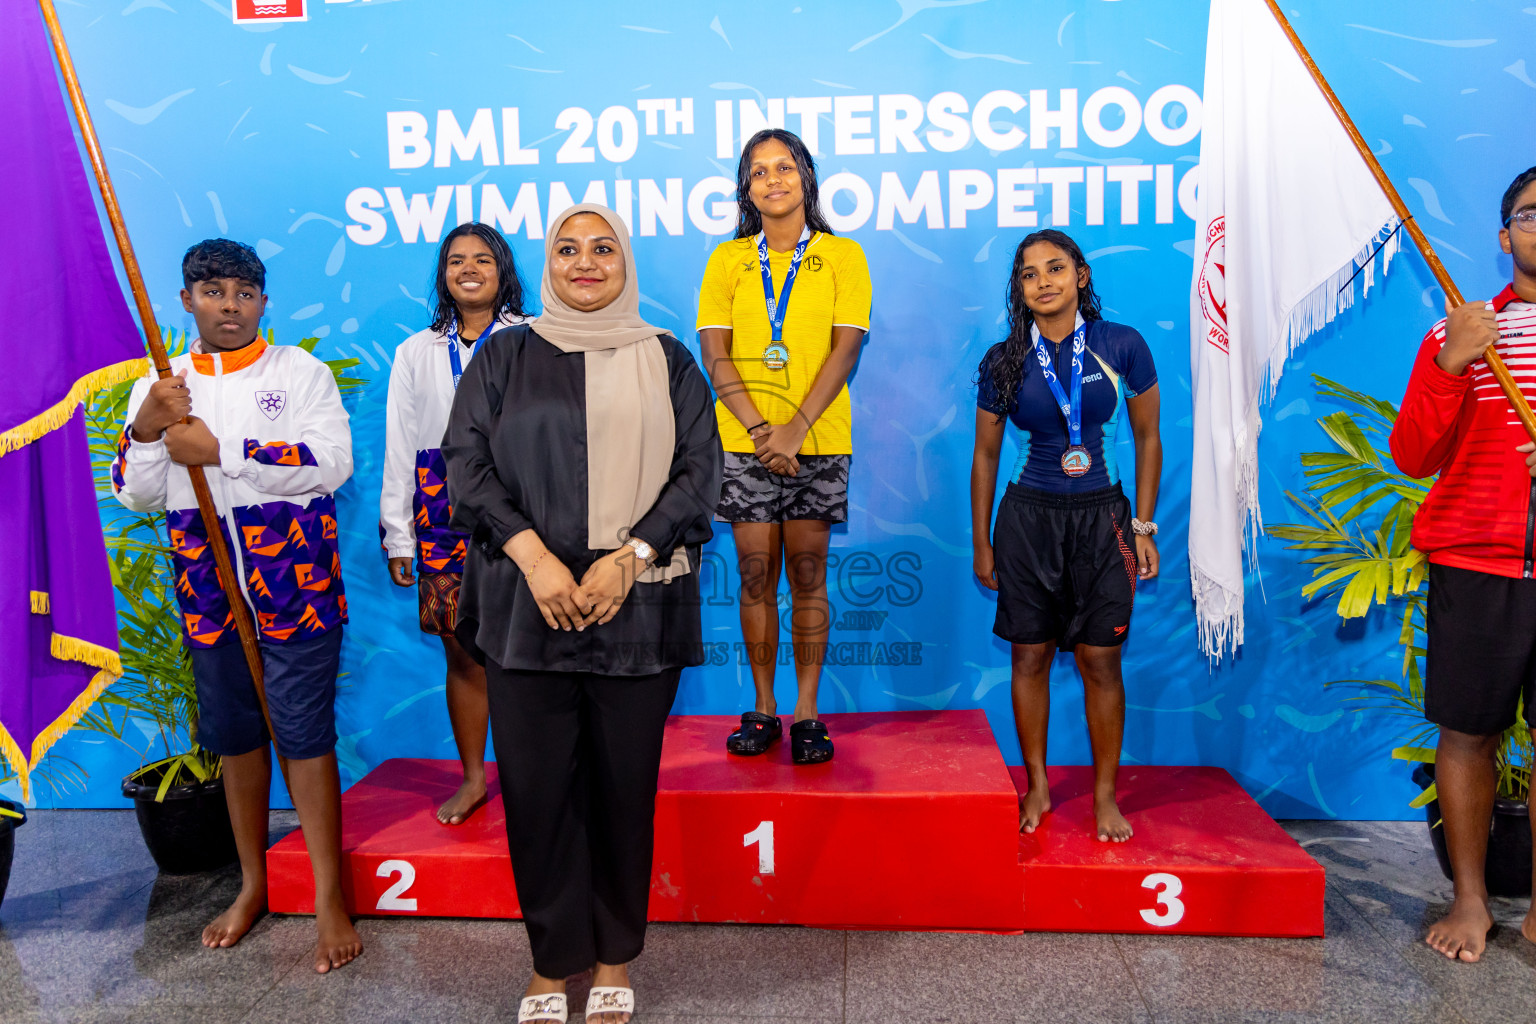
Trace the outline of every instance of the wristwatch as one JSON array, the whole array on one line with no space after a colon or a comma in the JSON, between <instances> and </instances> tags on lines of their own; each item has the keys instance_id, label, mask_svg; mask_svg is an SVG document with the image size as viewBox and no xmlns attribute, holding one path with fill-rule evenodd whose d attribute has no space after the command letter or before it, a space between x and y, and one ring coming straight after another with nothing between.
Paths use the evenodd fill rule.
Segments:
<instances>
[{"instance_id":1,"label":"wristwatch","mask_svg":"<svg viewBox=\"0 0 1536 1024\"><path fill-rule=\"evenodd\" d=\"M638 558L648 567L655 558L655 550L648 544L642 540L632 537L626 541L626 545L634 550Z\"/></svg>"}]
</instances>

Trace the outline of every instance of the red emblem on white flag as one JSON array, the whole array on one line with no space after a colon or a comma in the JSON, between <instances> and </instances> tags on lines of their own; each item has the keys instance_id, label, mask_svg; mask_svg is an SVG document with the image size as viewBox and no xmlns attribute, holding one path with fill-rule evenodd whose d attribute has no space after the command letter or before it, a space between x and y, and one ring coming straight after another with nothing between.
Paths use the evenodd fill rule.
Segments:
<instances>
[{"instance_id":1,"label":"red emblem on white flag","mask_svg":"<svg viewBox=\"0 0 1536 1024\"><path fill-rule=\"evenodd\" d=\"M258 22L264 23L307 20L306 0L232 0L233 19L236 24Z\"/></svg>"},{"instance_id":2,"label":"red emblem on white flag","mask_svg":"<svg viewBox=\"0 0 1536 1024\"><path fill-rule=\"evenodd\" d=\"M1230 349L1226 311L1225 266L1225 217L1217 216L1210 223L1206 238L1206 249L1199 274L1197 289L1204 321L1206 341L1225 353Z\"/></svg>"}]
</instances>

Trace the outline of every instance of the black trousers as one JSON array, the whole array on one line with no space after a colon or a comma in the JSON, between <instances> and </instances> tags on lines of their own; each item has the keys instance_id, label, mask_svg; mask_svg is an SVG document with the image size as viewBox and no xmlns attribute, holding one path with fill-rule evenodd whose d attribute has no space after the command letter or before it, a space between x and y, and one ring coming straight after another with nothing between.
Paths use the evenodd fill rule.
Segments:
<instances>
[{"instance_id":1,"label":"black trousers","mask_svg":"<svg viewBox=\"0 0 1536 1024\"><path fill-rule=\"evenodd\" d=\"M620 965L634 959L643 950L653 854L655 801L665 721L676 696L681 668L642 677L507 670L488 660L486 667L491 725L515 882L538 974L559 979L591 968L596 961Z\"/></svg>"}]
</instances>

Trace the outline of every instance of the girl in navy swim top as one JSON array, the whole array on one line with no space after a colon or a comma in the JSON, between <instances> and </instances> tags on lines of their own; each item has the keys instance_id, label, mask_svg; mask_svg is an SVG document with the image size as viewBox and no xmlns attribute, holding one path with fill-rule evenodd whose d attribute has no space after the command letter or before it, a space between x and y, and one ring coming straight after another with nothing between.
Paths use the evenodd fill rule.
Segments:
<instances>
[{"instance_id":1,"label":"girl in navy swim top","mask_svg":"<svg viewBox=\"0 0 1536 1024\"><path fill-rule=\"evenodd\" d=\"M1124 842L1134 831L1116 805L1116 787L1125 709L1120 646L1126 638L1137 581L1158 575L1154 515L1162 461L1157 380L1150 350L1135 329L1103 320L1090 269L1075 241L1061 231L1049 229L1027 235L1015 252L1008 293L1009 337L988 350L979 367L976 433L971 480L974 570L982 585L999 593L994 633L1012 645L1012 693L1017 728L1029 778L1029 790L1021 801L1021 830L1032 832L1050 807L1046 762L1050 664L1057 650L1073 651L1082 678L1095 773L1094 793L1097 836L1102 841ZM1114 445L1122 395L1135 442L1136 514L1122 489ZM1019 458L1009 474L994 533L991 521L1003 435L1009 419L1021 433Z\"/></svg>"}]
</instances>

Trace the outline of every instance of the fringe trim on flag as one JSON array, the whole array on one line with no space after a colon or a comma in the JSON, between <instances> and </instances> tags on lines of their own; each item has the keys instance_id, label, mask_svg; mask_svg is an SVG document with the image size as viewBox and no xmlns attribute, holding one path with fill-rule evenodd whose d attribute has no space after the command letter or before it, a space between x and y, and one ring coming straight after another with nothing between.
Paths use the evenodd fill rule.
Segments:
<instances>
[{"instance_id":1,"label":"fringe trim on flag","mask_svg":"<svg viewBox=\"0 0 1536 1024\"><path fill-rule=\"evenodd\" d=\"M29 758L24 753L14 738L0 723L0 753L19 777L24 802L31 800L31 775L51 747L76 725L106 689L123 674L119 654L107 648L75 638L52 634L49 652L57 659L82 663L99 668L87 686L60 715L34 738Z\"/></svg>"},{"instance_id":2,"label":"fringe trim on flag","mask_svg":"<svg viewBox=\"0 0 1536 1024\"><path fill-rule=\"evenodd\" d=\"M1273 399L1286 363L1299 347L1355 303L1355 280L1364 277L1364 290L1368 291L1375 281L1374 269L1375 257L1380 249L1383 279L1401 245L1400 221L1394 214L1361 248L1354 257L1297 302L1287 314L1284 341L1271 347L1256 403L1247 411L1238 467L1238 498L1245 517L1245 555L1250 565L1256 561L1257 544L1264 533L1258 498L1259 474L1257 443L1262 424L1261 410Z\"/></svg>"},{"instance_id":3,"label":"fringe trim on flag","mask_svg":"<svg viewBox=\"0 0 1536 1024\"><path fill-rule=\"evenodd\" d=\"M1248 566L1256 565L1258 544L1264 532L1259 501L1258 437L1262 426L1262 410L1273 399L1287 360L1314 334L1355 304L1355 280L1362 280L1362 294L1367 294L1375 282L1375 257L1381 255L1383 279L1402 244L1401 222L1394 214L1348 262L1303 297L1287 312L1284 341L1271 347L1256 401L1245 413L1243 438L1238 445L1237 495L1244 522L1244 557ZM1228 592L1192 563L1191 574L1201 649L1215 660L1243 643L1244 618L1242 594Z\"/></svg>"},{"instance_id":4,"label":"fringe trim on flag","mask_svg":"<svg viewBox=\"0 0 1536 1024\"><path fill-rule=\"evenodd\" d=\"M54 633L50 642L50 653L55 659L82 663L105 670L116 676L121 676L123 672L118 652L90 642Z\"/></svg>"},{"instance_id":5,"label":"fringe trim on flag","mask_svg":"<svg viewBox=\"0 0 1536 1024\"><path fill-rule=\"evenodd\" d=\"M1297 302L1287 314L1285 344L1274 346L1269 353L1265 376L1261 386L1261 403L1266 404L1273 399L1285 363L1313 334L1327 326L1342 312L1354 306L1356 294L1355 282L1363 279L1363 293L1367 296L1375 281L1374 266L1378 248L1382 259L1382 277L1388 272L1393 258L1401 247L1400 221L1394 214L1366 243L1351 260Z\"/></svg>"},{"instance_id":6,"label":"fringe trim on flag","mask_svg":"<svg viewBox=\"0 0 1536 1024\"><path fill-rule=\"evenodd\" d=\"M85 714L110 684L119 679L122 673L103 668L95 674L87 688L78 695L71 705L34 739L28 767L29 772L35 769L52 745L64 736Z\"/></svg>"},{"instance_id":7,"label":"fringe trim on flag","mask_svg":"<svg viewBox=\"0 0 1536 1024\"><path fill-rule=\"evenodd\" d=\"M1286 316L1286 336L1283 343L1271 347L1256 403L1247 412L1242 449L1238 461L1238 498L1246 520L1243 548L1251 566L1258 556L1258 540L1264 536L1264 521L1258 506L1258 435L1264 423L1260 413L1274 398L1280 375L1298 348L1329 324L1341 313L1355 305L1355 280L1364 277L1364 290L1369 291L1375 281L1376 250L1381 250L1381 275L1384 279L1402 242L1401 221L1393 214L1366 242L1355 256L1292 306Z\"/></svg>"},{"instance_id":8,"label":"fringe trim on flag","mask_svg":"<svg viewBox=\"0 0 1536 1024\"><path fill-rule=\"evenodd\" d=\"M1235 652L1244 640L1243 594L1229 591L1201 569L1195 562L1191 561L1191 581L1196 613L1199 647L1212 659L1219 659L1229 652Z\"/></svg>"},{"instance_id":9,"label":"fringe trim on flag","mask_svg":"<svg viewBox=\"0 0 1536 1024\"><path fill-rule=\"evenodd\" d=\"M74 414L76 409L91 393L146 374L150 363L142 357L109 365L86 375L77 380L62 399L49 408L18 425L0 433L0 456L19 449L65 424Z\"/></svg>"},{"instance_id":10,"label":"fringe trim on flag","mask_svg":"<svg viewBox=\"0 0 1536 1024\"><path fill-rule=\"evenodd\" d=\"M28 761L19 745L4 727L0 723L0 754L19 778L23 802L30 802L31 797L30 786L30 769Z\"/></svg>"},{"instance_id":11,"label":"fringe trim on flag","mask_svg":"<svg viewBox=\"0 0 1536 1024\"><path fill-rule=\"evenodd\" d=\"M50 640L50 653L55 659L86 664L98 669L87 686L61 715L34 738L30 757L26 756L13 736L0 723L0 754L18 776L24 802L31 800L31 775L53 744L78 722L109 685L122 676L123 670L118 652L87 641L54 633ZM89 394L147 374L149 359L141 357L105 366L76 380L64 397L46 410L16 426L0 433L0 455L7 454L37 440L67 423ZM51 600L49 592L28 591L31 614L51 615Z\"/></svg>"}]
</instances>

